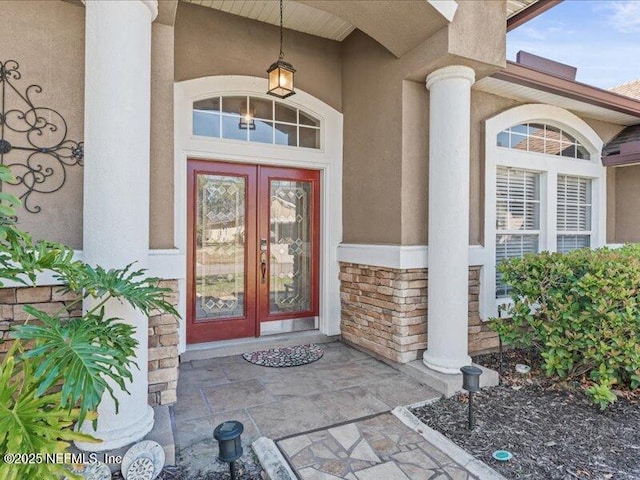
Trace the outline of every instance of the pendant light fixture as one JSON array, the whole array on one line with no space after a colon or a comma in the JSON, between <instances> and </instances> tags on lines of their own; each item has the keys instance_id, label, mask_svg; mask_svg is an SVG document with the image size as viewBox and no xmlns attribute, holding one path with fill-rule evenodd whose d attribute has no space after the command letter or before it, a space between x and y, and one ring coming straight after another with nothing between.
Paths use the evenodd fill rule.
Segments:
<instances>
[{"instance_id":1,"label":"pendant light fixture","mask_svg":"<svg viewBox=\"0 0 640 480\"><path fill-rule=\"evenodd\" d=\"M281 98L285 98L295 94L294 87L294 76L295 70L291 64L284 61L283 44L283 0L280 0L280 51L278 60L270 66L267 71L268 75L268 94Z\"/></svg>"}]
</instances>

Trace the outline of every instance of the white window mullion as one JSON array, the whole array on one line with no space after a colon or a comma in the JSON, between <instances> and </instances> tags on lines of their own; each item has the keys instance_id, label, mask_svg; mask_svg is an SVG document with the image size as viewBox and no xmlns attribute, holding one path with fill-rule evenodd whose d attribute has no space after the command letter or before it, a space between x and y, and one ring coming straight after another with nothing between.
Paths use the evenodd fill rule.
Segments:
<instances>
[{"instance_id":1,"label":"white window mullion","mask_svg":"<svg viewBox=\"0 0 640 480\"><path fill-rule=\"evenodd\" d=\"M591 202L592 206L591 210L592 220L592 224L591 228L592 232L592 248L595 248L603 246L607 243L606 234L606 207L607 203L606 184L606 174L601 177L592 180L592 197Z\"/></svg>"},{"instance_id":2,"label":"white window mullion","mask_svg":"<svg viewBox=\"0 0 640 480\"><path fill-rule=\"evenodd\" d=\"M546 173L545 178L546 190L545 194L542 198L546 201L546 206L542 211L545 218L545 227L544 229L545 245L544 249L553 252L557 251L557 191L558 187L557 174L553 169Z\"/></svg>"}]
</instances>

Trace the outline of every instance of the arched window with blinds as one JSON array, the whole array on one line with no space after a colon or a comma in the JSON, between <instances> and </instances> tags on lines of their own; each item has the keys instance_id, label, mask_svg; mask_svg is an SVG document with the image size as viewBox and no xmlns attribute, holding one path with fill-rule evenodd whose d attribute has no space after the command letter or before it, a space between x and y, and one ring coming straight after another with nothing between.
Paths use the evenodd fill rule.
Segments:
<instances>
[{"instance_id":1,"label":"arched window with blinds","mask_svg":"<svg viewBox=\"0 0 640 480\"><path fill-rule=\"evenodd\" d=\"M580 248L588 248L592 246L593 209L592 204L593 176L581 175L580 165L575 165L591 159L591 154L576 137L561 128L544 123L521 123L500 131L495 139L498 150L509 149L496 160L496 171L495 214L496 218L495 257L496 265L507 259L545 250L565 253ZM509 296L509 288L496 270L496 298ZM540 160L527 160L522 156L531 153L540 154ZM529 168L522 168L525 163Z\"/></svg>"}]
</instances>

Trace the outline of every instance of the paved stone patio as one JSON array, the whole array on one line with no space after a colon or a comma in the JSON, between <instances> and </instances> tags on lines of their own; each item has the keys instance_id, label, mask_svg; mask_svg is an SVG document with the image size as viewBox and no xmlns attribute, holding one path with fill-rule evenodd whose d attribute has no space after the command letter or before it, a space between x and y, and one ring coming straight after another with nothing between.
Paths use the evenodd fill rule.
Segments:
<instances>
[{"instance_id":1,"label":"paved stone patio","mask_svg":"<svg viewBox=\"0 0 640 480\"><path fill-rule=\"evenodd\" d=\"M417 433L411 430L390 413L385 413L363 420L307 434L303 434L279 441L278 445L302 480L335 480L339 479L358 480L463 480L477 479Z\"/></svg>"},{"instance_id":2,"label":"paved stone patio","mask_svg":"<svg viewBox=\"0 0 640 480\"><path fill-rule=\"evenodd\" d=\"M244 424L243 444L246 453L239 461L253 463L257 461L250 446L253 441L262 436L273 439L301 480L479 480L464 468L389 412L398 405L410 405L434 399L439 396L435 391L393 368L340 342L321 344L325 354L319 361L303 366L287 368L270 368L250 364L239 355L205 360L194 360L181 364L177 391L179 400L172 409L178 463L193 471L226 471L229 466L216 461L217 444L212 437L213 429L225 420L238 420Z\"/></svg>"},{"instance_id":3,"label":"paved stone patio","mask_svg":"<svg viewBox=\"0 0 640 480\"><path fill-rule=\"evenodd\" d=\"M408 405L439 397L436 392L381 362L340 342L321 344L325 352L323 358L309 365L287 368L270 368L253 365L244 360L241 355L181 363L177 390L178 400L174 407L177 463L188 464L195 470L219 469L215 461L217 446L212 437L213 428L223 421L234 419L244 423L243 443L247 446L262 435L275 440L389 411L399 405Z\"/></svg>"}]
</instances>

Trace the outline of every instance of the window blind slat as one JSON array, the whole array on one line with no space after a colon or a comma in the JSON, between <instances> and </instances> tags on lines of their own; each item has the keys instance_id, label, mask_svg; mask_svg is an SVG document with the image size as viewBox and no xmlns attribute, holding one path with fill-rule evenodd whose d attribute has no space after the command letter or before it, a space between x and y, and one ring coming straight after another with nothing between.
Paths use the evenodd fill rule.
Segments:
<instances>
[{"instance_id":1,"label":"window blind slat","mask_svg":"<svg viewBox=\"0 0 640 480\"><path fill-rule=\"evenodd\" d=\"M524 231L539 230L540 226L540 174L532 171L502 167L497 167L496 186L497 195L496 208L496 265L506 259L521 257L527 253L536 253L538 249L539 233L524 233ZM509 289L502 280L500 274L496 274L497 297L508 295ZM515 231L522 231L523 233L512 233Z\"/></svg>"}]
</instances>

